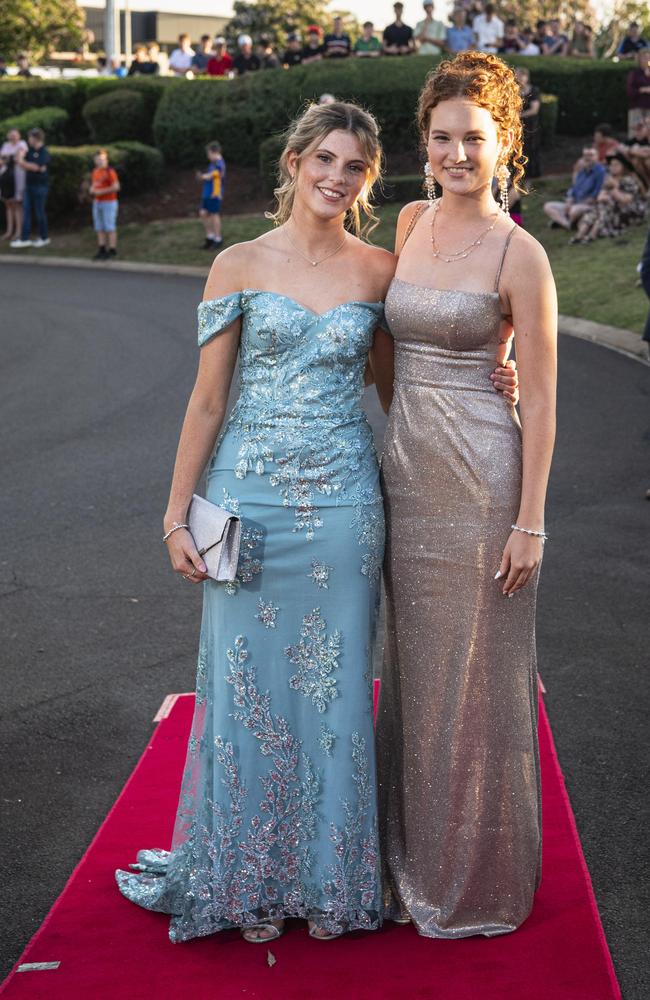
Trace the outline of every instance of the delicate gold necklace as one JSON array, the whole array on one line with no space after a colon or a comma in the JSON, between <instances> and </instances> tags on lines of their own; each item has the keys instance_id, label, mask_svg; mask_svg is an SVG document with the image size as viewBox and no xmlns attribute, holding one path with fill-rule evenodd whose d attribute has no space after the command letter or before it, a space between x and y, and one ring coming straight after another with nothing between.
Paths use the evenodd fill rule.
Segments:
<instances>
[{"instance_id":1,"label":"delicate gold necklace","mask_svg":"<svg viewBox=\"0 0 650 1000\"><path fill-rule=\"evenodd\" d=\"M433 256L436 258L448 263L455 262L469 256L481 244L483 240L494 228L499 217L499 213L495 214L494 218L490 226L485 229L470 245L462 250L457 251L448 256L444 255L436 246L434 229L436 217L438 212L438 205L434 210L431 225L431 240Z\"/></svg>"},{"instance_id":2,"label":"delicate gold necklace","mask_svg":"<svg viewBox=\"0 0 650 1000\"><path fill-rule=\"evenodd\" d=\"M284 228L284 234L291 245L311 266L315 267L336 254L342 249L346 242L347 234L344 237L341 243L331 251L321 258L316 260L313 260L302 251L294 242L291 238L286 228Z\"/></svg>"}]
</instances>

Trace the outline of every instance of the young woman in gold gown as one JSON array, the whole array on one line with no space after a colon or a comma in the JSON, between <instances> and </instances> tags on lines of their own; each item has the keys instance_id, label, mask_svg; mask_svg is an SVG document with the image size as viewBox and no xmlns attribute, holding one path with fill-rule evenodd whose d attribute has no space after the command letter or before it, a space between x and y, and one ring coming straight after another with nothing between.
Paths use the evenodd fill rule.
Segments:
<instances>
[{"instance_id":1,"label":"young woman in gold gown","mask_svg":"<svg viewBox=\"0 0 650 1000\"><path fill-rule=\"evenodd\" d=\"M377 337L371 360L384 405L391 403L382 467L387 533L386 560L387 634L377 726L380 837L388 915L413 922L421 935L446 938L507 933L518 927L529 914L540 875L541 834L535 643L536 584L544 544L544 503L554 438L557 306L553 279L544 250L493 198L491 187L495 174L506 185L508 164L519 182L523 164L519 91L512 71L494 56L469 51L442 65L426 81L419 101L419 123L431 173L443 194L432 204L412 203L401 212L397 236L398 266L386 297L385 314L392 337ZM515 332L521 396L521 425L515 408L490 390L490 372L507 354Z\"/></svg>"}]
</instances>

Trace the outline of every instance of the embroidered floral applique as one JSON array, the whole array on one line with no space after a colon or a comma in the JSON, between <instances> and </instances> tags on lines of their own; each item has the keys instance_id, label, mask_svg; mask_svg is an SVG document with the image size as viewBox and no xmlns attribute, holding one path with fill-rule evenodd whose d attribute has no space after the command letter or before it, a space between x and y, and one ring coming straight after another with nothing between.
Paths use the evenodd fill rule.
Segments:
<instances>
[{"instance_id":1,"label":"embroidered floral applique","mask_svg":"<svg viewBox=\"0 0 650 1000\"><path fill-rule=\"evenodd\" d=\"M328 584L330 572L332 572L334 568L317 560L312 560L311 564L312 568L312 572L306 575L315 583L317 587L324 589L328 589Z\"/></svg>"},{"instance_id":2,"label":"embroidered floral applique","mask_svg":"<svg viewBox=\"0 0 650 1000\"><path fill-rule=\"evenodd\" d=\"M235 580L224 584L225 592L230 596L236 596L242 584L249 583L259 574L263 572L263 563L257 551L261 547L264 536L262 530L251 525L246 519L242 518L241 523L240 546L238 565ZM241 503L238 497L231 496L224 487L222 505L224 509L237 516L241 516Z\"/></svg>"},{"instance_id":3,"label":"embroidered floral applique","mask_svg":"<svg viewBox=\"0 0 650 1000\"><path fill-rule=\"evenodd\" d=\"M266 602L261 597L258 601L258 612L255 618L268 629L275 629L277 615L280 609L271 602Z\"/></svg>"},{"instance_id":4,"label":"embroidered floral applique","mask_svg":"<svg viewBox=\"0 0 650 1000\"><path fill-rule=\"evenodd\" d=\"M336 629L329 638L326 633L326 624L318 607L303 617L300 642L286 648L285 653L291 663L298 667L298 671L289 678L289 686L311 701L320 713L325 712L330 702L339 695L336 678L331 676L333 671L339 667L338 659L341 651L341 633Z\"/></svg>"},{"instance_id":5,"label":"embroidered floral applique","mask_svg":"<svg viewBox=\"0 0 650 1000\"><path fill-rule=\"evenodd\" d=\"M379 856L376 824L372 823L368 832L368 815L372 801L372 789L365 740L357 733L352 734L353 749L352 754L355 765L353 778L356 788L356 801L345 800L343 804L345 819L343 829L334 823L330 824L330 838L335 848L337 862L329 866L331 881L325 884L325 891L331 900L331 911L328 906L328 919L321 925L326 928L337 925L339 912L354 900L357 904L359 914L365 912L369 928L373 925L367 909L373 906L377 890Z\"/></svg>"},{"instance_id":6,"label":"embroidered floral applique","mask_svg":"<svg viewBox=\"0 0 650 1000\"><path fill-rule=\"evenodd\" d=\"M332 756L336 739L336 735L325 723L321 723L319 740L319 744L321 748L328 757Z\"/></svg>"}]
</instances>

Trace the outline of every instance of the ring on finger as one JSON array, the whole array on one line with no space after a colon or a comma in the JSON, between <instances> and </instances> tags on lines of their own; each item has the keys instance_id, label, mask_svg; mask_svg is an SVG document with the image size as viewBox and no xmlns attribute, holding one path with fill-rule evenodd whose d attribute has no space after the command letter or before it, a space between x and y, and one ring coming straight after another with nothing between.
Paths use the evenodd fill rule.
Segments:
<instances>
[{"instance_id":1,"label":"ring on finger","mask_svg":"<svg viewBox=\"0 0 650 1000\"><path fill-rule=\"evenodd\" d=\"M190 575L182 574L182 575L184 579L189 581L190 579Z\"/></svg>"},{"instance_id":2,"label":"ring on finger","mask_svg":"<svg viewBox=\"0 0 650 1000\"><path fill-rule=\"evenodd\" d=\"M197 571L196 567L194 567L191 574L190 573L190 577L194 577L196 575Z\"/></svg>"}]
</instances>

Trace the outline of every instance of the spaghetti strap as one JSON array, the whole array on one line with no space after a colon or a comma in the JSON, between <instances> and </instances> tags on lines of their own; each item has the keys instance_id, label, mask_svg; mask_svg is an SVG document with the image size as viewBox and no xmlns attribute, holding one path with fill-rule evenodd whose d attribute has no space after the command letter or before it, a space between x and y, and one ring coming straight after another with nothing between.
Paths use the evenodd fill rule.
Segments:
<instances>
[{"instance_id":1,"label":"spaghetti strap","mask_svg":"<svg viewBox=\"0 0 650 1000\"><path fill-rule=\"evenodd\" d=\"M499 284L507 251L512 237L517 228L517 224L514 224L512 228L509 232L505 242L500 262L495 281L494 289L495 293L499 291Z\"/></svg>"},{"instance_id":2,"label":"spaghetti strap","mask_svg":"<svg viewBox=\"0 0 650 1000\"><path fill-rule=\"evenodd\" d=\"M423 213L428 209L428 202L424 202L419 204L417 209L412 216L400 248L400 254L403 249L408 239L412 233L416 225Z\"/></svg>"}]
</instances>

